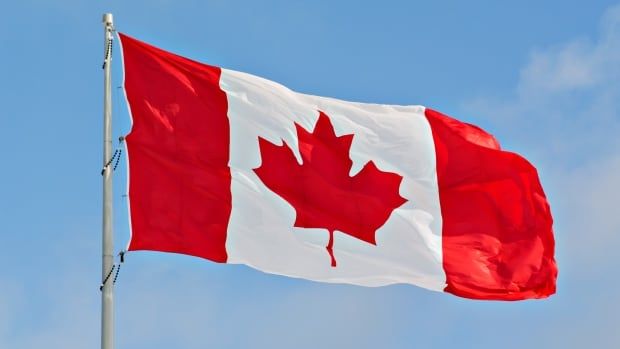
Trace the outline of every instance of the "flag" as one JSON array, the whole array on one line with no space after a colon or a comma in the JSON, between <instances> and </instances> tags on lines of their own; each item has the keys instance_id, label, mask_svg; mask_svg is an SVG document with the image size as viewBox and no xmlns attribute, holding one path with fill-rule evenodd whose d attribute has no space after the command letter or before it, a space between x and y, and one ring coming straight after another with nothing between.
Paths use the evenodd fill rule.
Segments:
<instances>
[{"instance_id":1,"label":"flag","mask_svg":"<svg viewBox=\"0 0 620 349\"><path fill-rule=\"evenodd\" d=\"M422 106L403 106L356 103L298 93L266 79L193 61L121 34L124 71L124 86L133 125L126 139L129 163L129 203L131 234L128 249L172 252L201 257L215 262L244 264L269 273L326 282L374 286L403 283L474 299L516 300L547 297L555 292L556 269L551 212L535 168L520 155L502 150L494 137L483 130Z\"/></svg>"}]
</instances>

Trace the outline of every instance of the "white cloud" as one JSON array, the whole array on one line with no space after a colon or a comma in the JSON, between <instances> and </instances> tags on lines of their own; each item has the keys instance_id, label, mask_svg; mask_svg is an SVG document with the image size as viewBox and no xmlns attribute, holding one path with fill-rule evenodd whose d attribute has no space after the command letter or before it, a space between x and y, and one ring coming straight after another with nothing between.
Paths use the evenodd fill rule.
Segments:
<instances>
[{"instance_id":1,"label":"white cloud","mask_svg":"<svg viewBox=\"0 0 620 349\"><path fill-rule=\"evenodd\" d=\"M620 73L620 22L620 6L616 6L607 10L601 23L600 35L598 39L594 41L586 38L578 38L566 44L542 50L537 50L532 54L530 62L521 72L521 78L517 90L521 98L527 98L548 97L548 94L561 93L566 93L572 90L587 89L616 83Z\"/></svg>"},{"instance_id":2,"label":"white cloud","mask_svg":"<svg viewBox=\"0 0 620 349\"><path fill-rule=\"evenodd\" d=\"M522 69L512 97L504 99L481 97L465 102L464 110L485 118L502 139L509 139L528 155L569 168L575 160L587 162L618 151L620 144L616 139L620 131L620 28L620 4L607 10L601 22L598 36L594 39L582 37L549 48L537 49L531 55L528 64ZM510 134L510 138L501 135Z\"/></svg>"}]
</instances>

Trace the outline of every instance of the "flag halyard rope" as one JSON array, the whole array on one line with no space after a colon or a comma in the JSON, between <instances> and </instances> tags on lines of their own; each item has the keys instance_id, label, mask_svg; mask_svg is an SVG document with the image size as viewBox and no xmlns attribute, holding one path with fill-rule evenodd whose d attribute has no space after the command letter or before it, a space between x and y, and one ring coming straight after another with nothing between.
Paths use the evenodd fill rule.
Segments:
<instances>
[{"instance_id":1,"label":"flag halyard rope","mask_svg":"<svg viewBox=\"0 0 620 349\"><path fill-rule=\"evenodd\" d=\"M110 59L112 55L113 41L113 36L110 36L107 43L106 51L104 56L104 60L102 65L102 69L106 69L105 68ZM111 29L112 32L115 30Z\"/></svg>"},{"instance_id":2,"label":"flag halyard rope","mask_svg":"<svg viewBox=\"0 0 620 349\"><path fill-rule=\"evenodd\" d=\"M102 291L104 286L108 281L114 272L115 271L114 277L112 281L114 285L115 284L118 278L121 267L125 260L124 256L125 256L126 251L122 250L118 253L119 260L119 264L115 263L112 266L112 267L100 285L99 290Z\"/></svg>"},{"instance_id":3,"label":"flag halyard rope","mask_svg":"<svg viewBox=\"0 0 620 349\"><path fill-rule=\"evenodd\" d=\"M124 137L120 136L122 137L119 137L119 146L115 150L112 156L106 163L103 167L101 171L101 173L102 177L105 173L106 169L110 167L114 161L114 164L112 169L114 172L117 168L119 164L121 157L122 153L122 149L121 145L124 141Z\"/></svg>"}]
</instances>

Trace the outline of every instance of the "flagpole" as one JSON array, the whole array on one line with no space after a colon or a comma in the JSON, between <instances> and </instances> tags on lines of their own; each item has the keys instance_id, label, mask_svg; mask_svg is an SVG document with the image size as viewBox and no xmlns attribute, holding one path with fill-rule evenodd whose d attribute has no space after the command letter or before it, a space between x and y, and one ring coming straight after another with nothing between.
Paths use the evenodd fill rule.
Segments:
<instances>
[{"instance_id":1,"label":"flagpole","mask_svg":"<svg viewBox=\"0 0 620 349\"><path fill-rule=\"evenodd\" d=\"M109 163L112 155L112 114L111 109L112 105L111 90L111 70L113 30L113 17L111 13L107 13L103 15L104 34L104 78L103 139L103 198L102 231L102 286L101 290L102 298L101 331L101 349L113 349L114 345L114 319L113 296L113 283L110 277L113 271L114 264L113 247L113 233L112 180L113 174L112 167Z\"/></svg>"}]
</instances>

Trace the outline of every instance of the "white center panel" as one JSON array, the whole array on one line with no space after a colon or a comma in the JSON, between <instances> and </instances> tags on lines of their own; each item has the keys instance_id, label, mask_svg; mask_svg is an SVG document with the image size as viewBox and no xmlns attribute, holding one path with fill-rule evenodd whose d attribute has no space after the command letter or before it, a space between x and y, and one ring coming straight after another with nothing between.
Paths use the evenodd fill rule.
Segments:
<instances>
[{"instance_id":1,"label":"white center panel","mask_svg":"<svg viewBox=\"0 0 620 349\"><path fill-rule=\"evenodd\" d=\"M435 151L431 130L422 106L389 106L348 102L296 93L274 82L243 73L223 69L219 85L227 94L231 136L230 163L232 174L232 210L226 245L229 263L242 263L266 272L327 282L339 282L370 286L378 286L396 283L407 283L439 291L445 287L445 274L442 267L441 224L441 213L435 165ZM354 176L371 159L380 170L397 173L403 177L399 194L408 201L393 212L387 222L376 231L376 246L337 231L334 235L334 252L338 267L331 267L329 254L325 249L330 235L326 229L311 229L294 227L296 211L289 203L265 186L253 170L262 164L257 138L262 137L275 144L282 144L282 139L288 143L301 164L294 123L298 123L308 131L313 131L320 110L329 116L337 135L354 134L350 155L353 165L350 175Z\"/></svg>"}]
</instances>

